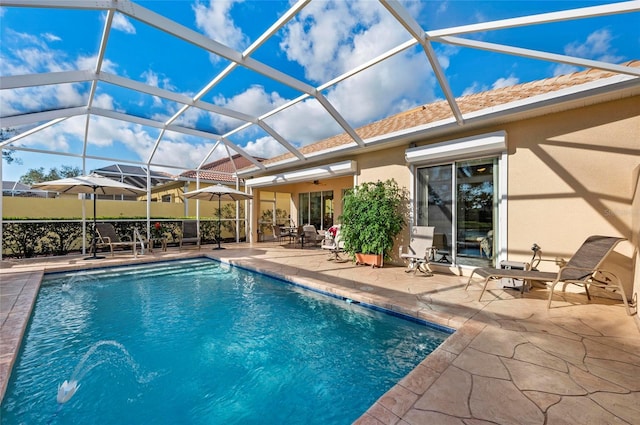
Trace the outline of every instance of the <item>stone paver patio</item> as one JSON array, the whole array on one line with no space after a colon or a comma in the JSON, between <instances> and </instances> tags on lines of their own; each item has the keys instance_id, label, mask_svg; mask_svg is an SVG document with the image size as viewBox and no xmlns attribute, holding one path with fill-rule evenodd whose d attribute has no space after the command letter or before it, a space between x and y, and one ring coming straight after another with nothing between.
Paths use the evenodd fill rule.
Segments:
<instances>
[{"instance_id":1,"label":"stone paver patio","mask_svg":"<svg viewBox=\"0 0 640 425\"><path fill-rule=\"evenodd\" d=\"M206 245L201 251L191 250L148 253L135 259L131 254L124 253L98 261L85 261L75 256L19 261L4 261L0 270L0 388L2 396L44 272L163 260L206 255L358 301L374 304L456 329L455 333L410 373L378 400L356 423L365 424L640 424L640 337L638 316L627 316L622 301L598 298L589 303L583 294L569 293L555 297L550 311L546 309L547 290L535 289L523 297L517 292L492 288L479 303L480 285L464 290L467 278L438 272L431 277L403 273L403 268L390 266L374 269L347 262L327 261L328 254L318 249L294 249L273 243L260 243L252 246L245 244L228 244L225 250L211 251Z\"/></svg>"}]
</instances>

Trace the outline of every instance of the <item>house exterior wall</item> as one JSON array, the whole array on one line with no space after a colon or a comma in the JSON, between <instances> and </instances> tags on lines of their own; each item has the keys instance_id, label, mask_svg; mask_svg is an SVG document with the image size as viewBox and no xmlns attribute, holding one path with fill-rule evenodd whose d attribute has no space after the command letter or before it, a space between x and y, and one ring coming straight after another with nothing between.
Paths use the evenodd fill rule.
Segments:
<instances>
[{"instance_id":1,"label":"house exterior wall","mask_svg":"<svg viewBox=\"0 0 640 425\"><path fill-rule=\"evenodd\" d=\"M640 112L637 98L593 106L532 119L507 126L509 153L508 201L509 241L510 250L525 242L538 242L551 255L569 256L587 236L593 234L618 235L631 238L632 172L640 163Z\"/></svg>"},{"instance_id":2,"label":"house exterior wall","mask_svg":"<svg viewBox=\"0 0 640 425\"><path fill-rule=\"evenodd\" d=\"M621 243L607 261L606 267L617 273L624 283L627 296L638 291L638 261L638 233L640 228L637 171L640 166L640 103L637 96L490 127L457 133L447 137L417 142L418 146L503 130L507 132L507 230L506 247L508 259L515 261L529 261L532 253L530 248L534 242L541 246L545 258L559 258L569 259L587 237L596 234L625 237L630 241ZM411 190L413 184L411 170L403 157L408 145L340 158L356 160L358 165L357 183L394 178L401 187ZM398 250L407 240L408 228L396 241L394 252L396 263ZM303 191L295 184L292 188L277 187L295 193ZM555 270L555 263L549 262L540 268ZM463 275L471 270L458 269Z\"/></svg>"},{"instance_id":3,"label":"house exterior wall","mask_svg":"<svg viewBox=\"0 0 640 425\"><path fill-rule=\"evenodd\" d=\"M509 150L508 203L508 250L510 258L521 262L531 255L529 248L533 242L539 243L546 258L562 257L568 259L588 236L597 234L624 237L630 240L619 245L604 265L616 273L624 281L627 294L632 292L633 271L632 258L638 242L633 235L633 218L634 171L640 164L640 104L635 97L554 114L523 121L506 126ZM549 268L555 268L554 263L543 263Z\"/></svg>"}]
</instances>

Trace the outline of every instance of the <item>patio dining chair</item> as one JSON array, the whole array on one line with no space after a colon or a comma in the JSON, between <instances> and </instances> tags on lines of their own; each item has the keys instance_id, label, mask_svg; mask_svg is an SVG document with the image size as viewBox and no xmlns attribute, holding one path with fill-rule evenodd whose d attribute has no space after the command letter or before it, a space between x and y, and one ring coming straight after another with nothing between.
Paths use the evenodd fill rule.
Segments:
<instances>
[{"instance_id":1,"label":"patio dining chair","mask_svg":"<svg viewBox=\"0 0 640 425\"><path fill-rule=\"evenodd\" d=\"M129 240L126 241L121 239L117 233L112 223L96 223L96 234L97 232L96 249L108 247L110 250L111 256L114 256L114 249L118 248L123 249L131 249L136 254L136 242Z\"/></svg>"},{"instance_id":2,"label":"patio dining chair","mask_svg":"<svg viewBox=\"0 0 640 425\"><path fill-rule=\"evenodd\" d=\"M601 268L602 263L618 244L627 239L623 238L594 235L588 237L567 263L560 267L557 272L545 272L532 270L501 269L489 267L477 268L473 270L465 287L466 291L475 275L484 278L483 287L478 300L480 301L487 287L489 281L504 278L520 279L531 281L551 282L547 305L548 310L551 305L554 289L558 283L563 283L563 288L568 284L574 284L584 287L588 300L592 300L588 287L593 286L621 294L627 314L631 315L631 310L622 283L618 277L611 272Z\"/></svg>"},{"instance_id":3,"label":"patio dining chair","mask_svg":"<svg viewBox=\"0 0 640 425\"><path fill-rule=\"evenodd\" d=\"M291 232L283 230L280 226L276 225L272 225L272 228L274 236L279 242L281 242L285 239L287 239L291 240L292 236L293 236Z\"/></svg>"},{"instance_id":4,"label":"patio dining chair","mask_svg":"<svg viewBox=\"0 0 640 425\"><path fill-rule=\"evenodd\" d=\"M295 248L295 245L299 242L301 246L301 248L304 248L305 239L305 235L304 228L301 224L300 226L298 226L296 231L292 231L291 233L291 237L293 241Z\"/></svg>"}]
</instances>

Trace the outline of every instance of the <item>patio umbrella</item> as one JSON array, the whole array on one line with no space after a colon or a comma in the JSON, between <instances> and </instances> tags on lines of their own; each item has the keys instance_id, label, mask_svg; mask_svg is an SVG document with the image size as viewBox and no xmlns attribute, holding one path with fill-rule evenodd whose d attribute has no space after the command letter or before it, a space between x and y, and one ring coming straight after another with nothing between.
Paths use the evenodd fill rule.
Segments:
<instances>
[{"instance_id":1,"label":"patio umbrella","mask_svg":"<svg viewBox=\"0 0 640 425\"><path fill-rule=\"evenodd\" d=\"M96 242L97 238L96 227L96 195L121 195L125 194L136 195L146 192L136 187L107 178L98 174L93 173L88 175L82 176L71 177L34 184L33 187L43 190L72 194L89 193L93 193L93 224L92 245L93 255L84 259L97 259L105 257L96 256Z\"/></svg>"},{"instance_id":2,"label":"patio umbrella","mask_svg":"<svg viewBox=\"0 0 640 425\"><path fill-rule=\"evenodd\" d=\"M244 192L239 191L230 187L219 184L216 185L211 186L198 190L184 193L185 199L196 199L212 201L217 199L219 204L218 217L218 245L216 249L225 249L220 246L221 226L221 199L236 201L251 199L254 197L253 196Z\"/></svg>"}]
</instances>

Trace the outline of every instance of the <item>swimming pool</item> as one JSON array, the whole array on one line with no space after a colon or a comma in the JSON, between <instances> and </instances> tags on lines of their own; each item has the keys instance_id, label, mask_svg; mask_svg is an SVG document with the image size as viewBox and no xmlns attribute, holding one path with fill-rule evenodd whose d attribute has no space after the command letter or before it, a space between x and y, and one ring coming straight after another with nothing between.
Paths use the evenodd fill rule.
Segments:
<instances>
[{"instance_id":1,"label":"swimming pool","mask_svg":"<svg viewBox=\"0 0 640 425\"><path fill-rule=\"evenodd\" d=\"M46 276L2 404L2 424L31 423L163 423L206 424L249 423L272 424L294 423L341 424L351 423L448 336L447 332L313 292L260 274L210 260L187 260L168 263ZM63 404L57 402L58 386L65 381L78 381L78 390Z\"/></svg>"}]
</instances>

